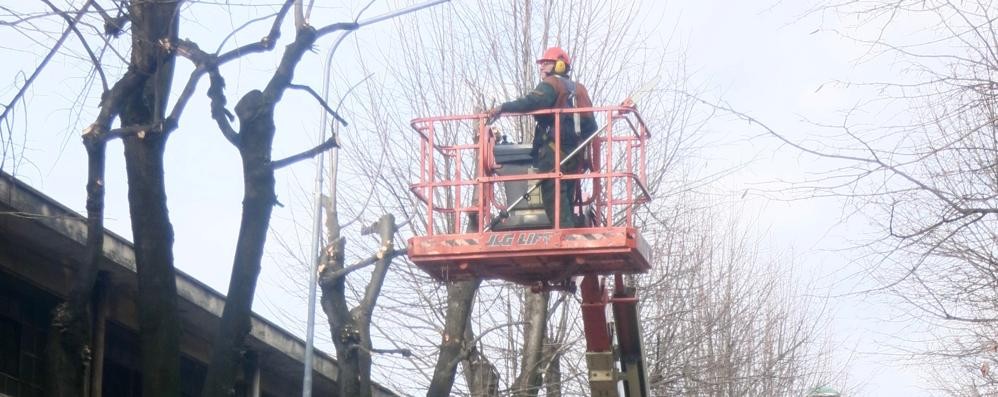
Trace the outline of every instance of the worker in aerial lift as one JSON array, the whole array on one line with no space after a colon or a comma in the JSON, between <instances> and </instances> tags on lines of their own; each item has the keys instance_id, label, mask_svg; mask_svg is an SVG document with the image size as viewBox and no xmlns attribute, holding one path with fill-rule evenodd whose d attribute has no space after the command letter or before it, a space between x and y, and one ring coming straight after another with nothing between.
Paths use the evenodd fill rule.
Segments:
<instances>
[{"instance_id":1,"label":"worker in aerial lift","mask_svg":"<svg viewBox=\"0 0 998 397\"><path fill-rule=\"evenodd\" d=\"M568 54L560 47L550 47L537 62L542 80L532 91L520 98L507 102L490 110L488 115L491 120L503 112L527 112L545 109L587 108L592 106L586 86L571 80L572 63ZM555 168L555 159L554 114L535 115L536 124L531 154L535 168L540 172L552 172ZM592 112L562 114L560 125L561 160L563 160L582 141L597 130L597 124ZM581 226L576 224L571 210L579 180L562 180L560 187L560 224L562 228ZM555 217L555 183L553 179L544 179L541 183L541 197L547 216L553 225ZM580 173L581 169L581 153L563 163L561 173Z\"/></svg>"}]
</instances>

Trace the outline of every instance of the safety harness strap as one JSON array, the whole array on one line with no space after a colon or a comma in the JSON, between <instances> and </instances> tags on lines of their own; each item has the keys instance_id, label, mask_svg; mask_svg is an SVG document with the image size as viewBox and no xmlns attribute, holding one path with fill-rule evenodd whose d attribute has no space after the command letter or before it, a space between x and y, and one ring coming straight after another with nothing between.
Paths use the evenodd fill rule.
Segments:
<instances>
[{"instance_id":1,"label":"safety harness strap","mask_svg":"<svg viewBox=\"0 0 998 397\"><path fill-rule=\"evenodd\" d=\"M573 81L563 76L557 75L558 78L567 92L566 102L564 108L576 108L575 103L576 83ZM581 114L576 111L573 115L574 129L577 137L581 138Z\"/></svg>"}]
</instances>

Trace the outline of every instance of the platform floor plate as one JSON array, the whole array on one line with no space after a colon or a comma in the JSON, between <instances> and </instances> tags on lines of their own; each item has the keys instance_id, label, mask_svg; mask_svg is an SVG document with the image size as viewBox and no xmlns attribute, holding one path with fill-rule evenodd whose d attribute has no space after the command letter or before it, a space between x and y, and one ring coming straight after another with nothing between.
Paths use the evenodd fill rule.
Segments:
<instances>
[{"instance_id":1,"label":"platform floor plate","mask_svg":"<svg viewBox=\"0 0 998 397\"><path fill-rule=\"evenodd\" d=\"M413 263L435 278L442 281L463 280L476 277L484 279L501 279L523 284L528 284L540 281L558 282L572 276L585 274L642 273L650 269L650 248L634 228L585 228L554 230L532 230L443 235L416 237L409 240L409 256Z\"/></svg>"}]
</instances>

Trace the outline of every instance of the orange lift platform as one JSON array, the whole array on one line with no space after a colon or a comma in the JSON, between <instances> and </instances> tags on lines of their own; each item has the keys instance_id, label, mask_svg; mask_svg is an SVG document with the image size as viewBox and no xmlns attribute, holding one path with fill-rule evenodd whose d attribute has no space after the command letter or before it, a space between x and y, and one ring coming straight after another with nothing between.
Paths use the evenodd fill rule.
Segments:
<instances>
[{"instance_id":1,"label":"orange lift platform","mask_svg":"<svg viewBox=\"0 0 998 397\"><path fill-rule=\"evenodd\" d=\"M589 159L589 170L583 173L537 172L530 167L530 144L508 144L498 128L518 122L533 123L522 117L505 117L488 127L484 115L434 117L412 120L412 126L420 134L420 181L411 185L411 190L425 206L420 209L425 218L425 234L409 240L409 256L413 263L438 280L501 279L527 285L558 283L579 275L643 273L649 269L649 247L634 225L634 207L651 200L646 188L646 142L651 136L634 106L619 106L538 111L528 114L592 112L603 127L574 152L556 155L556 163L571 155ZM550 222L544 212L539 190L530 188L546 178L558 186L566 180L578 180L581 192L571 210L584 227L562 228L558 219Z\"/></svg>"},{"instance_id":2,"label":"orange lift platform","mask_svg":"<svg viewBox=\"0 0 998 397\"><path fill-rule=\"evenodd\" d=\"M634 224L635 207L652 199L647 191L646 144L652 135L630 99L620 106L549 110L503 116L490 125L484 114L419 118L410 123L419 136L419 181L411 185L411 191L423 204L418 213L424 217L425 234L410 238L408 245L410 261L438 280L500 279L533 287L537 290L562 289L572 291L580 288L590 386L593 397L648 396L635 288L625 286L623 275L643 273L650 269L650 248ZM556 153L556 164L576 155L587 166L577 172L540 172L531 167L530 144L512 144L503 132L533 127L527 115L554 114L558 132L562 113L592 112L603 127L568 153ZM570 180L579 180L576 197L571 209L577 228L563 228L558 219L549 221L540 198L539 181L551 180L556 195L561 195L560 185Z\"/></svg>"}]
</instances>

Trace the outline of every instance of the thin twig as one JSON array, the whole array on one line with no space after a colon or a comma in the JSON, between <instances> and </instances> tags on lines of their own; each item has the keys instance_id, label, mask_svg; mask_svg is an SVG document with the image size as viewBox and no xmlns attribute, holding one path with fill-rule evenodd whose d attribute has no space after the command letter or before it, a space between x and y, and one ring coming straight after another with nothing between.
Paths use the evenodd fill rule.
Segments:
<instances>
[{"instance_id":1,"label":"thin twig","mask_svg":"<svg viewBox=\"0 0 998 397\"><path fill-rule=\"evenodd\" d=\"M215 52L216 55L220 53L226 42L234 36L238 32L256 22L268 19L277 15L279 15L276 13L271 14L250 20L235 29L228 34L220 43Z\"/></svg>"},{"instance_id":2,"label":"thin twig","mask_svg":"<svg viewBox=\"0 0 998 397\"><path fill-rule=\"evenodd\" d=\"M107 79L101 67L100 62L81 33L76 26L78 22L70 18L68 14L55 6L48 0L42 0L42 2L49 6L51 9L67 21L69 27L76 35L90 58L92 63L102 82L103 92L106 92L109 88ZM88 4L93 3L93 1L89 1Z\"/></svg>"},{"instance_id":3,"label":"thin twig","mask_svg":"<svg viewBox=\"0 0 998 397\"><path fill-rule=\"evenodd\" d=\"M372 77L374 73L370 73L359 81L350 87L343 95L338 102L337 106L334 110L334 114L339 111L345 100L354 89L364 82Z\"/></svg>"},{"instance_id":4,"label":"thin twig","mask_svg":"<svg viewBox=\"0 0 998 397\"><path fill-rule=\"evenodd\" d=\"M528 324L530 322L524 321L520 321L518 322L514 322L497 325L483 331L471 341L464 341L464 346L456 357L450 362L449 362L447 367L448 371L452 370L463 360L467 358L475 350L474 346L486 335L496 330L512 326Z\"/></svg>"},{"instance_id":5,"label":"thin twig","mask_svg":"<svg viewBox=\"0 0 998 397\"><path fill-rule=\"evenodd\" d=\"M341 117L336 111L329 107L329 106L321 96L310 87L305 85L289 84L288 87L294 89L303 90L310 94L313 98L317 100L322 107L331 115L344 126L348 126L348 122Z\"/></svg>"},{"instance_id":6,"label":"thin twig","mask_svg":"<svg viewBox=\"0 0 998 397\"><path fill-rule=\"evenodd\" d=\"M15 27L19 24L29 22L35 19L46 18L52 14L45 12L41 12L34 14L22 14L15 11L11 9L6 7L0 6L0 10L6 11L11 16L18 17L15 20L7 21L0 20L0 26L6 26ZM34 24L31 26L37 28Z\"/></svg>"},{"instance_id":7,"label":"thin twig","mask_svg":"<svg viewBox=\"0 0 998 397\"><path fill-rule=\"evenodd\" d=\"M719 110L727 112L752 124L758 125L771 135L788 145L806 153L825 158L854 161L878 166L891 172L907 180L919 188L933 195L954 210L963 214L998 214L998 208L984 208L964 207L935 188L928 185L898 168L894 165L888 164L878 159L828 153L809 148L791 140L775 131L755 118L726 106L713 103L702 99L692 94L683 93L696 101Z\"/></svg>"},{"instance_id":8,"label":"thin twig","mask_svg":"<svg viewBox=\"0 0 998 397\"><path fill-rule=\"evenodd\" d=\"M73 30L72 27L79 22L93 1L87 1L81 9L77 13L70 26L65 29L60 37L52 47L49 52L32 74L25 82L14 97L4 108L2 113L0 113L0 121L6 120L8 114L14 106L22 97L33 82L40 74L42 70L46 67L48 63L61 47L69 35Z\"/></svg>"},{"instance_id":9,"label":"thin twig","mask_svg":"<svg viewBox=\"0 0 998 397\"><path fill-rule=\"evenodd\" d=\"M280 38L280 25L294 1L295 0L286 0L283 6L278 12L270 31L261 41L243 46L218 56L218 66L241 57L247 54L268 51L274 48L278 39Z\"/></svg>"}]
</instances>

